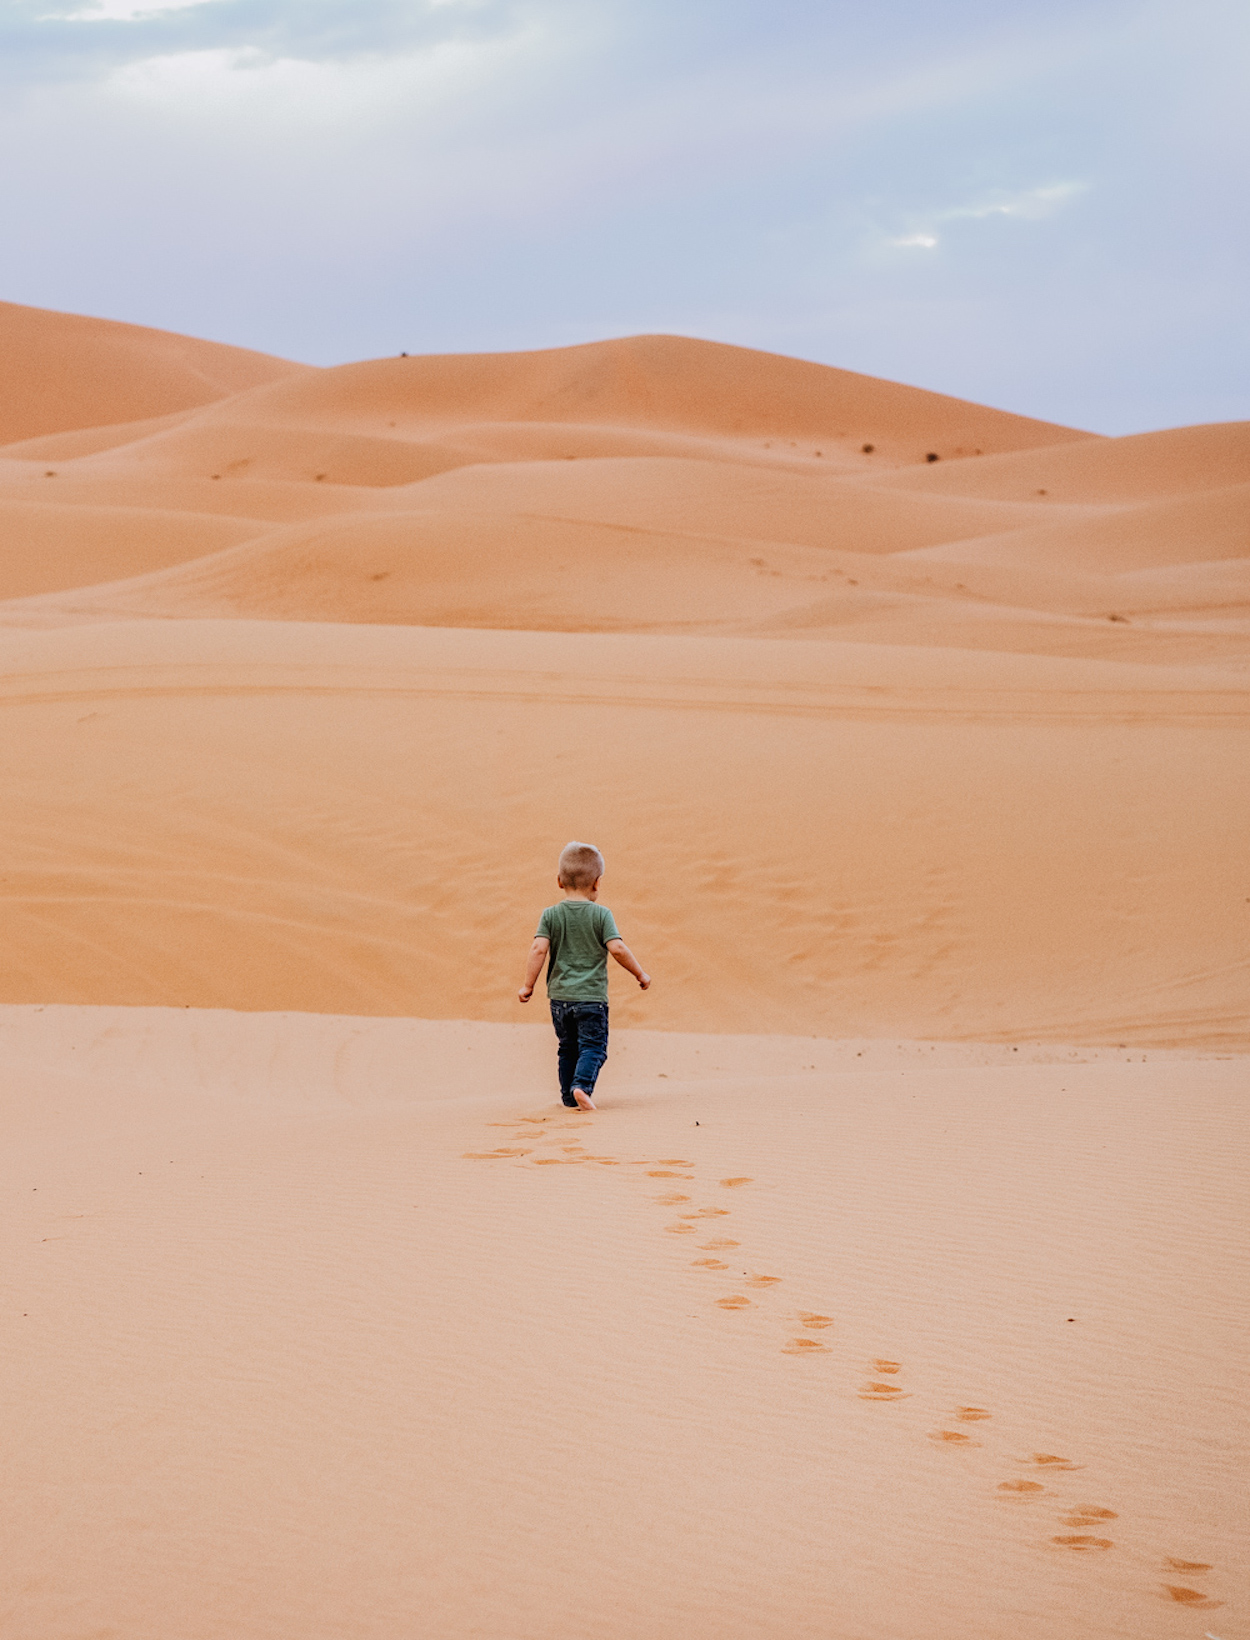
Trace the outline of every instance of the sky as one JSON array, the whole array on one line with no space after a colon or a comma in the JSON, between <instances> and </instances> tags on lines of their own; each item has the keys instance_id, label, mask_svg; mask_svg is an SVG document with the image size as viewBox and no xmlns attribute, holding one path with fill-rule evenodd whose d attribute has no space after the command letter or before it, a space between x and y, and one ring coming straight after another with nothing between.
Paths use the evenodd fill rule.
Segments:
<instances>
[{"instance_id":1,"label":"sky","mask_svg":"<svg viewBox=\"0 0 1250 1640\"><path fill-rule=\"evenodd\" d=\"M1250 219L1245 207L1250 134L1250 7L1238 0L551 0L0 0L0 299L166 328L322 365L387 354L540 348L645 332L680 333L798 356L1109 434L1250 417Z\"/></svg>"}]
</instances>

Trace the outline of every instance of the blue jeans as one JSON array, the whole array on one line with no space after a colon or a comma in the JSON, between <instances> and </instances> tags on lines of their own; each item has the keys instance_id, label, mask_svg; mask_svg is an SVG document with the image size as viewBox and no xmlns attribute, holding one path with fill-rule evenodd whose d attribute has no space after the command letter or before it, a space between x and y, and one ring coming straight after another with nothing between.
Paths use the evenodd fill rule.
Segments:
<instances>
[{"instance_id":1,"label":"blue jeans","mask_svg":"<svg viewBox=\"0 0 1250 1640\"><path fill-rule=\"evenodd\" d=\"M607 1057L609 1025L608 1003L604 1002L551 999L550 1007L558 1044L558 1066L562 1100L565 1105L576 1106L571 1089L577 1087L592 1095L600 1071Z\"/></svg>"}]
</instances>

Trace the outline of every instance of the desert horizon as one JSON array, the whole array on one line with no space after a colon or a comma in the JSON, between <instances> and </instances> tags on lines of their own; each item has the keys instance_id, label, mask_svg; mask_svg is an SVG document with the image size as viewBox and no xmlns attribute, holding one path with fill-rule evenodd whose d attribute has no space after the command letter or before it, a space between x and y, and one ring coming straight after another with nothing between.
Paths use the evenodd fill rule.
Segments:
<instances>
[{"instance_id":1,"label":"desert horizon","mask_svg":"<svg viewBox=\"0 0 1250 1640\"><path fill-rule=\"evenodd\" d=\"M6 786L2 989L10 1233L6 1622L26 1640L253 1640L438 1634L452 1640L1055 1640L1247 1640L1244 1398L1250 615L1250 422L1218 422L1111 437L784 355L666 334L519 352L411 355L316 367L159 330L0 302L0 631ZM562 1109L544 998L518 1005L522 963L569 837L603 849L603 898L655 983L611 975L612 1044L593 1112Z\"/></svg>"}]
</instances>

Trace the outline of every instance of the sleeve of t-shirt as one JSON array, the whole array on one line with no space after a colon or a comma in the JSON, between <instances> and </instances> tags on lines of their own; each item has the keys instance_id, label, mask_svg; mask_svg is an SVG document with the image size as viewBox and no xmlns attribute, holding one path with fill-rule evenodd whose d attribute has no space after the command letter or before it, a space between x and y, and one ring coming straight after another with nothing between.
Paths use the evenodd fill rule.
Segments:
<instances>
[{"instance_id":1,"label":"sleeve of t-shirt","mask_svg":"<svg viewBox=\"0 0 1250 1640\"><path fill-rule=\"evenodd\" d=\"M543 910L536 932L535 938L541 937L550 940L551 936L552 906Z\"/></svg>"},{"instance_id":2,"label":"sleeve of t-shirt","mask_svg":"<svg viewBox=\"0 0 1250 1640\"><path fill-rule=\"evenodd\" d=\"M602 943L606 946L609 941L621 938L611 911L606 906L599 908L601 912L600 928L599 932Z\"/></svg>"}]
</instances>

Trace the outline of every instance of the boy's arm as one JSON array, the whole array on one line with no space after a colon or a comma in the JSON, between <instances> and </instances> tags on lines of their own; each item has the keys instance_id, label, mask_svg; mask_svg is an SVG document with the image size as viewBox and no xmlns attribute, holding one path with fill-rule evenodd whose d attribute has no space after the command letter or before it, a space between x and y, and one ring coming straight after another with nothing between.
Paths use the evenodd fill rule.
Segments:
<instances>
[{"instance_id":1,"label":"boy's arm","mask_svg":"<svg viewBox=\"0 0 1250 1640\"><path fill-rule=\"evenodd\" d=\"M520 1002L526 1003L530 998L547 957L550 942L546 937L537 936L534 940L527 958L523 985L518 994Z\"/></svg>"},{"instance_id":2,"label":"boy's arm","mask_svg":"<svg viewBox=\"0 0 1250 1640\"><path fill-rule=\"evenodd\" d=\"M615 960L636 978L642 990L648 989L651 983L651 978L643 969L624 941L619 938L608 940L606 948Z\"/></svg>"}]
</instances>

